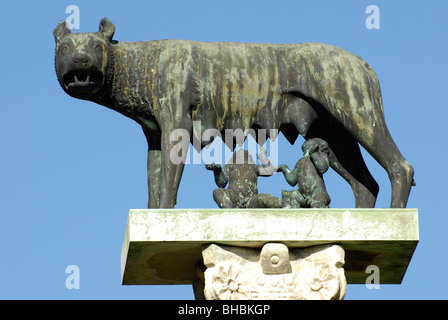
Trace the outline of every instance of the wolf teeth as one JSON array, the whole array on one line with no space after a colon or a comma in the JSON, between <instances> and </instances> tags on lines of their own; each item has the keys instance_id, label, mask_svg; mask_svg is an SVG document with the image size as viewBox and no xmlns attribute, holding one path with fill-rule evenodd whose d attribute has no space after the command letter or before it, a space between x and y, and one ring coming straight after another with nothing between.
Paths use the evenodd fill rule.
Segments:
<instances>
[{"instance_id":1,"label":"wolf teeth","mask_svg":"<svg viewBox=\"0 0 448 320\"><path fill-rule=\"evenodd\" d=\"M77 76L75 74L74 78L74 82L89 82L90 80L90 75L87 75L85 80L83 81L79 80Z\"/></svg>"}]
</instances>

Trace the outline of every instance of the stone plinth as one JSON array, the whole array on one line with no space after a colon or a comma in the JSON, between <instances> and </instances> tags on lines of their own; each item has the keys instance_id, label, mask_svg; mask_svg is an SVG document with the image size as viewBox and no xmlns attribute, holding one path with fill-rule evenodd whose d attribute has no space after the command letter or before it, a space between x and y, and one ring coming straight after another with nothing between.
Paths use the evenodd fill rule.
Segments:
<instances>
[{"instance_id":1,"label":"stone plinth","mask_svg":"<svg viewBox=\"0 0 448 320\"><path fill-rule=\"evenodd\" d=\"M418 214L416 209L180 209L147 209L143 210L130 210L121 257L122 273L122 285L177 284L192 284L199 279L198 267L204 266L205 251L212 244L232 247L257 249L259 253L266 243L282 243L292 252L296 249L328 244L336 244L345 250L345 262L344 267L346 280L348 284L365 283L367 277L366 268L371 264L379 267L381 284L400 284L419 240L418 227Z\"/></svg>"}]
</instances>

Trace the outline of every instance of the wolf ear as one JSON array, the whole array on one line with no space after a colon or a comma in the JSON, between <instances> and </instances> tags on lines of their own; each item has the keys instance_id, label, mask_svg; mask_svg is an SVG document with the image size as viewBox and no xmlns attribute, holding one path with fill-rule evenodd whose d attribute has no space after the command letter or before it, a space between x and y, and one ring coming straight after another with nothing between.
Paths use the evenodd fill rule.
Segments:
<instances>
[{"instance_id":1,"label":"wolf ear","mask_svg":"<svg viewBox=\"0 0 448 320\"><path fill-rule=\"evenodd\" d=\"M53 32L56 43L56 44L63 38L69 34L71 34L71 30L67 27L67 25L66 21L60 21L58 25L54 30L54 32Z\"/></svg>"},{"instance_id":2,"label":"wolf ear","mask_svg":"<svg viewBox=\"0 0 448 320\"><path fill-rule=\"evenodd\" d=\"M105 17L100 21L99 30L98 32L103 33L105 37L109 39L111 41L115 31L115 27L112 22L111 22Z\"/></svg>"}]
</instances>

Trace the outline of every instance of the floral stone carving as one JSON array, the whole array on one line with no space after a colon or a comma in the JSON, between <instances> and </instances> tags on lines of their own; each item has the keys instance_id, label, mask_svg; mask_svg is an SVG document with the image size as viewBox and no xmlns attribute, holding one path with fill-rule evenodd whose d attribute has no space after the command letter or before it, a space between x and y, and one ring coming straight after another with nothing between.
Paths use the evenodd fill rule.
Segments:
<instances>
[{"instance_id":1,"label":"floral stone carving","mask_svg":"<svg viewBox=\"0 0 448 320\"><path fill-rule=\"evenodd\" d=\"M204 273L204 297L208 300L254 300L258 299L273 300L279 299L308 300L322 300L343 299L346 291L346 281L343 268L344 260L344 249L338 245L322 245L305 248L297 248L289 249L282 243L268 243L261 250L257 249L225 246L211 244L203 250L204 265L207 268Z\"/></svg>"}]
</instances>

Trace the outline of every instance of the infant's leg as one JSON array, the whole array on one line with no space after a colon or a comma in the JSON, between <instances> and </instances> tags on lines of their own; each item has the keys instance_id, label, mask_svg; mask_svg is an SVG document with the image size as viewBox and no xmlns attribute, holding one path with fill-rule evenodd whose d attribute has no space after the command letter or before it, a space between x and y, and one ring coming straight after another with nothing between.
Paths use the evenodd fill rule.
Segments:
<instances>
[{"instance_id":1,"label":"infant's leg","mask_svg":"<svg viewBox=\"0 0 448 320\"><path fill-rule=\"evenodd\" d=\"M331 201L331 199L328 193L327 193L325 185L322 179L319 181L317 181L315 188L310 196L309 201L311 209L312 208L328 208Z\"/></svg>"},{"instance_id":2,"label":"infant's leg","mask_svg":"<svg viewBox=\"0 0 448 320\"><path fill-rule=\"evenodd\" d=\"M259 194L252 196L247 206L249 208L281 208L283 207L282 202L282 200L276 197L266 193L264 194Z\"/></svg>"},{"instance_id":3,"label":"infant's leg","mask_svg":"<svg viewBox=\"0 0 448 320\"><path fill-rule=\"evenodd\" d=\"M214 200L218 205L221 208L236 208L240 207L238 203L238 199L236 193L230 189L226 189L220 188L214 190L213 195Z\"/></svg>"}]
</instances>

